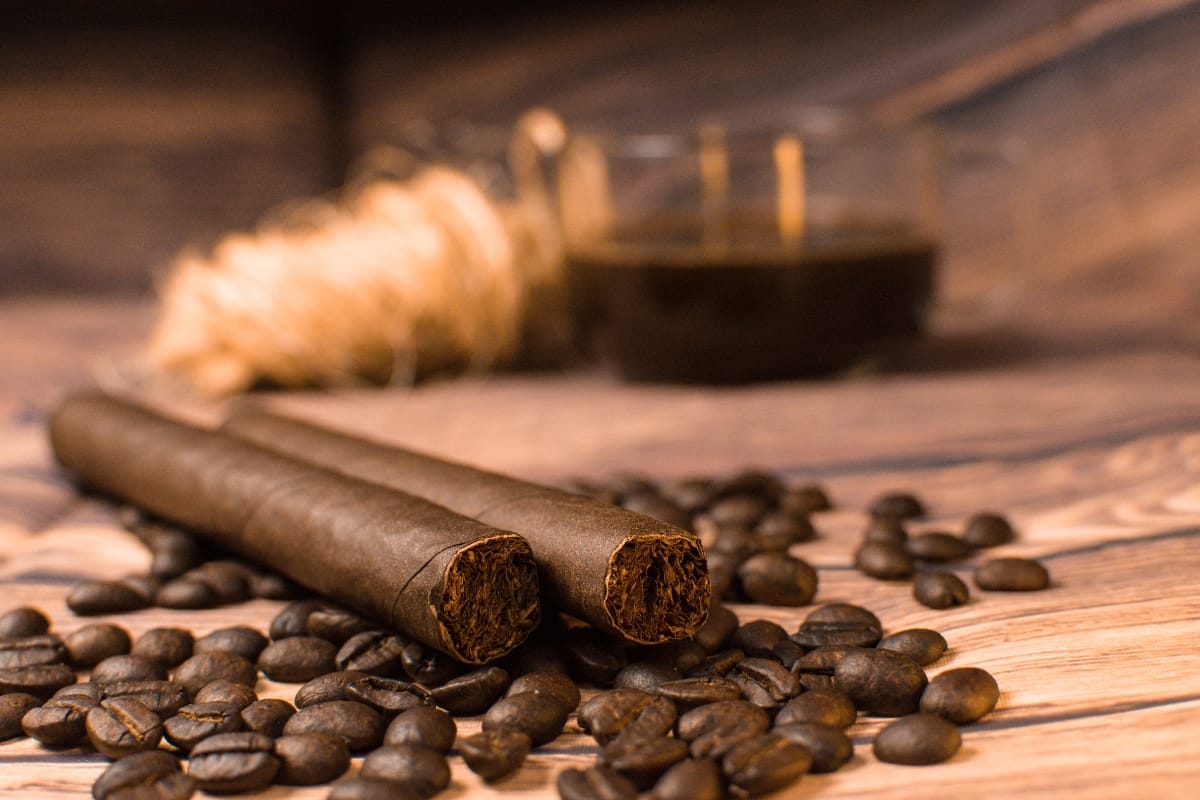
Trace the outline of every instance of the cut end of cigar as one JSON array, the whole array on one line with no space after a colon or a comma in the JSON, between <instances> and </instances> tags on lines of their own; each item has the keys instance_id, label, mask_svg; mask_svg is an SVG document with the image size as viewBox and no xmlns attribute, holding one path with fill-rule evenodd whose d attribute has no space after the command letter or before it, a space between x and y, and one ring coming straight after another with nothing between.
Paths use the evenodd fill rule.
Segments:
<instances>
[{"instance_id":1,"label":"cut end of cigar","mask_svg":"<svg viewBox=\"0 0 1200 800\"><path fill-rule=\"evenodd\" d=\"M515 534L486 537L459 550L447 566L440 589L440 597L431 598L448 654L461 661L472 664L482 664L503 656L521 644L540 622L539 588L536 563L531 548L523 538Z\"/></svg>"},{"instance_id":2,"label":"cut end of cigar","mask_svg":"<svg viewBox=\"0 0 1200 800\"><path fill-rule=\"evenodd\" d=\"M609 561L606 579L605 609L614 628L632 642L644 644L655 644L692 635L705 621L712 598L705 554L697 538L682 534L631 535L614 551Z\"/></svg>"}]
</instances>

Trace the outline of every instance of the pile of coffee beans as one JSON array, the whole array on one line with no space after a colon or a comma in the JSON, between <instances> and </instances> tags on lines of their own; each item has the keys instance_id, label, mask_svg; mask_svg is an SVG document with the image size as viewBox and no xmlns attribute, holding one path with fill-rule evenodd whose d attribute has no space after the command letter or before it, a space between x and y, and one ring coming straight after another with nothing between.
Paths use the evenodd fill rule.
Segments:
<instances>
[{"instance_id":1,"label":"pile of coffee beans","mask_svg":"<svg viewBox=\"0 0 1200 800\"><path fill-rule=\"evenodd\" d=\"M151 572L119 581L82 583L72 590L67 603L78 615L123 613L151 605L197 610L255 598L290 599L263 631L243 625L196 634L184 628L162 626L135 637L118 623L88 623L60 637L40 610L20 607L0 617L0 739L26 734L49 748L86 746L115 761L93 786L95 798L187 798L197 790L227 794L332 782L331 799L429 798L448 787L451 751L486 782L501 781L574 724L598 743L595 766L561 772L557 791L568 800L636 798L642 792L657 800L755 796L789 786L804 774L836 771L854 757L849 730L862 714L894 719L873 738L875 757L897 764L932 764L951 758L961 745L960 726L976 722L997 704L997 681L980 668L956 668L928 678L925 672L949 647L936 630L888 631L872 611L846 602L817 606L793 631L765 618L741 621L727 601L794 607L810 605L818 591L818 573L795 552L818 534L812 516L832 507L827 494L816 485L789 486L772 474L754 471L720 479L679 480L661 485L630 475L577 489L696 532L707 546L715 597L706 623L691 639L640 647L553 613L529 642L496 664L472 668L267 573L207 548L186 532L127 511L126 524L152 552ZM864 573L887 580L912 578L916 598L933 608L965 603L969 590L953 572L930 568L1012 540L1012 527L999 514L978 514L957 535L939 530L910 534L906 526L925 510L911 494L888 494L874 502L855 563ZM1008 591L1046 588L1049 576L1037 562L1002 557L979 566L974 579L981 589ZM257 697L259 676L297 686L292 701ZM345 778L354 757L363 758L357 773ZM474 718L470 734L458 731L463 718Z\"/></svg>"}]
</instances>

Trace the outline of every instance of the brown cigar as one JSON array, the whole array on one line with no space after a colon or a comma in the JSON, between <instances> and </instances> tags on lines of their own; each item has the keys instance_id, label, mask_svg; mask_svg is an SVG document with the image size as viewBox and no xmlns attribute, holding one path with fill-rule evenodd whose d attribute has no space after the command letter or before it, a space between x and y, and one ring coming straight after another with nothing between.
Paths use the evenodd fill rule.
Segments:
<instances>
[{"instance_id":1,"label":"brown cigar","mask_svg":"<svg viewBox=\"0 0 1200 800\"><path fill-rule=\"evenodd\" d=\"M635 642L651 644L691 635L705 621L710 601L710 587L704 550L694 535L654 519L581 496L410 451L363 440L289 418L253 411L232 416L222 427L223 432L275 451L362 479L420 496L484 523L520 533L529 541L540 569L543 596L549 605Z\"/></svg>"},{"instance_id":2,"label":"brown cigar","mask_svg":"<svg viewBox=\"0 0 1200 800\"><path fill-rule=\"evenodd\" d=\"M53 414L50 424L51 443L59 462L89 485L132 502L157 515L189 527L220 544L467 663L482 663L502 656L522 642L539 622L537 571L528 542L515 533L498 530L411 495L353 479L267 451L231 437L178 423L129 403L94 391L71 395Z\"/></svg>"}]
</instances>

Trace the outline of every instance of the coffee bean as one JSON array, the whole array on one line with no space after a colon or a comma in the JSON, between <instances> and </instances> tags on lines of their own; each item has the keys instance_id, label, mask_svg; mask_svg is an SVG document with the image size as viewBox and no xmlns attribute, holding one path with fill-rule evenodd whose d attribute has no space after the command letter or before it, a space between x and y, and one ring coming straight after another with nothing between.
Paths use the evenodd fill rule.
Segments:
<instances>
[{"instance_id":1,"label":"coffee bean","mask_svg":"<svg viewBox=\"0 0 1200 800\"><path fill-rule=\"evenodd\" d=\"M828 675L813 673L794 672L804 691L831 690L836 690L832 674Z\"/></svg>"},{"instance_id":2,"label":"coffee bean","mask_svg":"<svg viewBox=\"0 0 1200 800\"><path fill-rule=\"evenodd\" d=\"M739 742L765 732L769 726L769 717L763 710L744 700L728 700L715 702L690 710L679 717L676 729L678 737L689 743L690 752L694 758L721 758Z\"/></svg>"},{"instance_id":3,"label":"coffee bean","mask_svg":"<svg viewBox=\"0 0 1200 800\"><path fill-rule=\"evenodd\" d=\"M355 635L378 628L377 624L359 615L347 610L323 604L309 611L305 619L307 635L323 638L339 646Z\"/></svg>"},{"instance_id":4,"label":"coffee bean","mask_svg":"<svg viewBox=\"0 0 1200 800\"><path fill-rule=\"evenodd\" d=\"M193 655L194 639L192 632L179 628L153 628L140 635L133 644L129 653L169 667L174 667L182 663Z\"/></svg>"},{"instance_id":5,"label":"coffee bean","mask_svg":"<svg viewBox=\"0 0 1200 800\"><path fill-rule=\"evenodd\" d=\"M762 497L750 495L731 495L717 501L708 508L707 514L718 526L748 530L753 527L770 509L771 503Z\"/></svg>"},{"instance_id":6,"label":"coffee bean","mask_svg":"<svg viewBox=\"0 0 1200 800\"><path fill-rule=\"evenodd\" d=\"M695 760L689 759L675 764L662 775L656 783L650 796L654 800L722 800L726 796L724 782L720 770L712 760Z\"/></svg>"},{"instance_id":7,"label":"coffee bean","mask_svg":"<svg viewBox=\"0 0 1200 800\"><path fill-rule=\"evenodd\" d=\"M830 510L833 506L827 494L822 487L814 484L807 484L787 488L780 499L780 506L783 510L797 514L806 514Z\"/></svg>"},{"instance_id":8,"label":"coffee bean","mask_svg":"<svg viewBox=\"0 0 1200 800\"><path fill-rule=\"evenodd\" d=\"M457 727L452 717L445 711L432 706L421 705L400 713L390 724L385 733L383 741L385 745L404 744L420 745L445 754L453 746L457 731Z\"/></svg>"},{"instance_id":9,"label":"coffee bean","mask_svg":"<svg viewBox=\"0 0 1200 800\"><path fill-rule=\"evenodd\" d=\"M340 738L319 733L309 733L281 737L274 742L274 754L280 763L280 768L275 777L275 782L282 785L305 786L327 783L341 776L350 767L351 755L344 741Z\"/></svg>"},{"instance_id":10,"label":"coffee bean","mask_svg":"<svg viewBox=\"0 0 1200 800\"><path fill-rule=\"evenodd\" d=\"M904 547L911 557L927 561L942 562L959 560L968 556L971 551L970 546L960 538L950 533L939 531L932 531L909 537Z\"/></svg>"},{"instance_id":11,"label":"coffee bean","mask_svg":"<svg viewBox=\"0 0 1200 800\"><path fill-rule=\"evenodd\" d=\"M83 616L122 613L141 609L149 606L149 601L143 594L126 584L116 581L84 581L74 586L66 598L66 604L75 614Z\"/></svg>"},{"instance_id":12,"label":"coffee bean","mask_svg":"<svg viewBox=\"0 0 1200 800\"><path fill-rule=\"evenodd\" d=\"M497 667L484 667L454 678L442 685L431 690L432 699L438 705L455 714L464 715L474 715L486 711L504 692L510 684L508 673L504 670ZM561 679L569 681L564 675Z\"/></svg>"},{"instance_id":13,"label":"coffee bean","mask_svg":"<svg viewBox=\"0 0 1200 800\"><path fill-rule=\"evenodd\" d=\"M741 650L748 656L757 657L772 657L774 645L788 637L787 631L777 623L763 619L757 619L743 624L735 630L728 640L728 647Z\"/></svg>"},{"instance_id":14,"label":"coffee bean","mask_svg":"<svg viewBox=\"0 0 1200 800\"><path fill-rule=\"evenodd\" d=\"M791 545L812 540L817 533L807 515L784 511L774 511L764 516L753 530L752 537L758 549L763 552L782 552L788 550Z\"/></svg>"},{"instance_id":15,"label":"coffee bean","mask_svg":"<svg viewBox=\"0 0 1200 800\"><path fill-rule=\"evenodd\" d=\"M18 692L0 695L0 741L22 735L21 720L28 711L41 705L41 700L35 696L25 693Z\"/></svg>"},{"instance_id":16,"label":"coffee bean","mask_svg":"<svg viewBox=\"0 0 1200 800\"><path fill-rule=\"evenodd\" d=\"M781 736L769 734L761 734L738 743L722 758L722 769L731 785L750 795L758 795L772 792L792 784L808 772L811 766L811 756L804 746Z\"/></svg>"},{"instance_id":17,"label":"coffee bean","mask_svg":"<svg viewBox=\"0 0 1200 800\"><path fill-rule=\"evenodd\" d=\"M546 702L546 697L530 692L506 696L498 701L483 715L482 726L485 731L501 728L510 728L524 732L529 736L534 746L539 746L555 739L562 731L569 712L564 710L562 706Z\"/></svg>"},{"instance_id":18,"label":"coffee bean","mask_svg":"<svg viewBox=\"0 0 1200 800\"><path fill-rule=\"evenodd\" d=\"M420 795L408 788L387 780L356 777L344 780L335 785L328 796L327 800L422 800Z\"/></svg>"},{"instance_id":19,"label":"coffee bean","mask_svg":"<svg viewBox=\"0 0 1200 800\"><path fill-rule=\"evenodd\" d=\"M219 605L219 599L216 591L208 584L189 576L193 573L189 572L177 578L168 581L161 586L154 597L154 604L162 608L188 610L208 609Z\"/></svg>"},{"instance_id":20,"label":"coffee bean","mask_svg":"<svg viewBox=\"0 0 1200 800\"><path fill-rule=\"evenodd\" d=\"M965 542L972 548L990 548L1008 543L1015 538L1015 533L1009 521L1002 515L992 512L982 512L972 516L967 522L962 537Z\"/></svg>"},{"instance_id":21,"label":"coffee bean","mask_svg":"<svg viewBox=\"0 0 1200 800\"><path fill-rule=\"evenodd\" d=\"M573 680L567 674L552 672L530 672L521 675L511 682L506 693L508 695L531 693L541 697L551 702L568 714L579 706L581 694Z\"/></svg>"},{"instance_id":22,"label":"coffee bean","mask_svg":"<svg viewBox=\"0 0 1200 800\"><path fill-rule=\"evenodd\" d=\"M295 636L273 642L264 649L258 659L258 667L269 679L281 682L302 683L324 674L330 673L336 669L335 660L337 649L334 644L322 638L310 636Z\"/></svg>"},{"instance_id":23,"label":"coffee bean","mask_svg":"<svg viewBox=\"0 0 1200 800\"><path fill-rule=\"evenodd\" d=\"M65 664L44 664L0 671L0 694L12 692L22 692L46 698L65 686L75 683L76 679L75 673Z\"/></svg>"},{"instance_id":24,"label":"coffee bean","mask_svg":"<svg viewBox=\"0 0 1200 800\"><path fill-rule=\"evenodd\" d=\"M402 653L408 641L391 632L384 630L374 630L357 634L346 641L337 652L335 656L335 663L338 670L353 670L381 676L393 675L402 669Z\"/></svg>"},{"instance_id":25,"label":"coffee bean","mask_svg":"<svg viewBox=\"0 0 1200 800\"><path fill-rule=\"evenodd\" d=\"M738 661L745 657L744 651L736 648L731 648L714 653L685 673L685 677L689 678L698 677L720 677L729 672Z\"/></svg>"},{"instance_id":26,"label":"coffee bean","mask_svg":"<svg viewBox=\"0 0 1200 800\"><path fill-rule=\"evenodd\" d=\"M189 702L189 694L183 685L175 682L163 680L148 680L144 681L121 681L103 685L103 699L119 697L132 697L140 701L161 718L166 718L173 715Z\"/></svg>"},{"instance_id":27,"label":"coffee bean","mask_svg":"<svg viewBox=\"0 0 1200 800\"><path fill-rule=\"evenodd\" d=\"M670 664L649 662L635 662L622 669L615 677L613 683L614 688L622 688L633 689L653 693L662 683L683 679L680 671Z\"/></svg>"},{"instance_id":28,"label":"coffee bean","mask_svg":"<svg viewBox=\"0 0 1200 800\"><path fill-rule=\"evenodd\" d=\"M247 732L234 732L214 735L198 743L189 755L189 773L203 791L214 794L228 794L261 791L270 786L280 768L280 762L273 752L273 742L269 737Z\"/></svg>"},{"instance_id":29,"label":"coffee bean","mask_svg":"<svg viewBox=\"0 0 1200 800\"><path fill-rule=\"evenodd\" d=\"M631 494L621 498L620 505L629 510L652 517L673 526L689 531L691 527L691 514L669 499L654 491L644 491Z\"/></svg>"},{"instance_id":30,"label":"coffee bean","mask_svg":"<svg viewBox=\"0 0 1200 800\"><path fill-rule=\"evenodd\" d=\"M507 670L511 676L522 676L529 673L542 672L560 673L564 675L568 674L568 667L557 643L546 642L542 643L529 642L512 653L506 660Z\"/></svg>"},{"instance_id":31,"label":"coffee bean","mask_svg":"<svg viewBox=\"0 0 1200 800\"><path fill-rule=\"evenodd\" d=\"M243 726L239 708L235 705L227 702L200 702L182 707L176 714L163 722L164 735L169 742L180 750L189 751L202 741L213 735L241 731Z\"/></svg>"},{"instance_id":32,"label":"coffee bean","mask_svg":"<svg viewBox=\"0 0 1200 800\"><path fill-rule=\"evenodd\" d=\"M196 787L195 779L182 773L179 762L166 751L153 750L133 754L110 764L92 786L92 797L96 800L186 800L194 794Z\"/></svg>"},{"instance_id":33,"label":"coffee bean","mask_svg":"<svg viewBox=\"0 0 1200 800\"><path fill-rule=\"evenodd\" d=\"M655 645L643 645L632 648L629 654L630 658L639 660L645 663L659 664L669 666L674 668L682 673L694 667L703 661L708 655L704 648L692 639L679 639Z\"/></svg>"},{"instance_id":34,"label":"coffee bean","mask_svg":"<svg viewBox=\"0 0 1200 800\"><path fill-rule=\"evenodd\" d=\"M425 703L429 700L428 690L418 684L396 679L367 675L346 685L346 698L367 704L389 718Z\"/></svg>"},{"instance_id":35,"label":"coffee bean","mask_svg":"<svg viewBox=\"0 0 1200 800\"><path fill-rule=\"evenodd\" d=\"M861 539L865 543L875 543L903 547L908 538L908 533L903 519L892 516L871 517Z\"/></svg>"},{"instance_id":36,"label":"coffee bean","mask_svg":"<svg viewBox=\"0 0 1200 800\"><path fill-rule=\"evenodd\" d=\"M680 713L716 702L737 700L741 695L740 687L735 683L720 676L698 676L660 684L655 690L656 694L671 701Z\"/></svg>"},{"instance_id":37,"label":"coffee bean","mask_svg":"<svg viewBox=\"0 0 1200 800\"><path fill-rule=\"evenodd\" d=\"M238 655L250 662L254 662L268 645L268 639L260 632L247 626L236 626L215 630L195 640L193 653L197 654L220 651Z\"/></svg>"},{"instance_id":38,"label":"coffee bean","mask_svg":"<svg viewBox=\"0 0 1200 800\"><path fill-rule=\"evenodd\" d=\"M370 677L363 673L352 671L339 671L317 677L305 683L297 692L294 699L296 708L303 708L320 703L336 700L344 700L351 699L348 689L349 685L363 678Z\"/></svg>"},{"instance_id":39,"label":"coffee bean","mask_svg":"<svg viewBox=\"0 0 1200 800\"><path fill-rule=\"evenodd\" d=\"M381 743L387 723L385 717L377 711L364 703L345 700L335 700L315 704L300 709L286 723L283 731L285 735L315 732L338 736L344 740L352 752L359 752L373 749Z\"/></svg>"},{"instance_id":40,"label":"coffee bean","mask_svg":"<svg viewBox=\"0 0 1200 800\"><path fill-rule=\"evenodd\" d=\"M30 667L65 663L68 657L64 642L56 634L41 634L0 641L0 671Z\"/></svg>"},{"instance_id":41,"label":"coffee bean","mask_svg":"<svg viewBox=\"0 0 1200 800\"><path fill-rule=\"evenodd\" d=\"M599 752L598 764L615 770L627 778L639 788L646 789L653 785L666 770L687 758L689 751L688 744L681 740L661 735L649 735L628 730L604 745Z\"/></svg>"},{"instance_id":42,"label":"coffee bean","mask_svg":"<svg viewBox=\"0 0 1200 800\"><path fill-rule=\"evenodd\" d=\"M249 589L252 597L260 599L291 601L304 595L304 590L293 582L280 575L273 573L262 573L253 575L249 583Z\"/></svg>"},{"instance_id":43,"label":"coffee bean","mask_svg":"<svg viewBox=\"0 0 1200 800\"><path fill-rule=\"evenodd\" d=\"M859 547L855 553L854 563L856 568L868 576L883 580L898 580L910 577L915 569L912 557L900 546L874 542L866 542Z\"/></svg>"},{"instance_id":44,"label":"coffee bean","mask_svg":"<svg viewBox=\"0 0 1200 800\"><path fill-rule=\"evenodd\" d=\"M131 697L118 697L104 700L88 712L85 719L85 727L89 741L97 751L109 758L115 760L134 753L157 748L163 734L163 727L160 718L140 701Z\"/></svg>"},{"instance_id":45,"label":"coffee bean","mask_svg":"<svg viewBox=\"0 0 1200 800\"><path fill-rule=\"evenodd\" d=\"M274 738L281 736L286 723L297 710L287 701L273 698L268 698L257 701L242 709L241 714L244 729L253 732L258 733Z\"/></svg>"},{"instance_id":46,"label":"coffee bean","mask_svg":"<svg viewBox=\"0 0 1200 800\"><path fill-rule=\"evenodd\" d=\"M846 603L832 603L821 606L808 614L796 633L790 638L808 649L834 645L866 647L874 646L882 636L882 624L876 615L862 607Z\"/></svg>"},{"instance_id":47,"label":"coffee bean","mask_svg":"<svg viewBox=\"0 0 1200 800\"><path fill-rule=\"evenodd\" d=\"M900 631L878 642L877 649L888 650L905 655L920 666L925 666L936 661L946 652L948 645L944 637L936 631L918 628Z\"/></svg>"},{"instance_id":48,"label":"coffee bean","mask_svg":"<svg viewBox=\"0 0 1200 800\"><path fill-rule=\"evenodd\" d=\"M88 712L99 705L99 694L69 693L65 690L61 690L40 707L29 710L21 719L21 727L27 735L48 747L58 748L75 746L84 740L87 734L85 724Z\"/></svg>"},{"instance_id":49,"label":"coffee bean","mask_svg":"<svg viewBox=\"0 0 1200 800\"><path fill-rule=\"evenodd\" d=\"M111 656L121 655L131 653L131 638L128 632L118 625L107 623L93 623L82 627L67 635L63 640L70 664L77 668L90 667Z\"/></svg>"},{"instance_id":50,"label":"coffee bean","mask_svg":"<svg viewBox=\"0 0 1200 800\"><path fill-rule=\"evenodd\" d=\"M922 712L933 713L959 725L975 722L994 708L999 698L999 688L995 679L990 673L978 668L966 667L945 671L932 679L922 696L920 706Z\"/></svg>"},{"instance_id":51,"label":"coffee bean","mask_svg":"<svg viewBox=\"0 0 1200 800\"><path fill-rule=\"evenodd\" d=\"M810 771L814 773L825 773L834 772L847 762L853 756L853 744L842 729L816 722L777 724L772 730L775 735L784 737L803 746L808 750L811 760Z\"/></svg>"},{"instance_id":52,"label":"coffee bean","mask_svg":"<svg viewBox=\"0 0 1200 800\"><path fill-rule=\"evenodd\" d=\"M195 703L218 702L230 703L234 705L241 711L257 701L257 696L253 688L244 684L223 679L219 679L203 686L195 696Z\"/></svg>"},{"instance_id":53,"label":"coffee bean","mask_svg":"<svg viewBox=\"0 0 1200 800\"><path fill-rule=\"evenodd\" d=\"M903 519L922 517L927 513L920 500L912 494L903 492L890 492L880 496L873 501L869 508L869 512L872 516L881 517L895 517Z\"/></svg>"},{"instance_id":54,"label":"coffee bean","mask_svg":"<svg viewBox=\"0 0 1200 800\"><path fill-rule=\"evenodd\" d=\"M151 551L152 558L149 571L151 575L166 580L177 577L201 564L205 556L203 549L194 537L185 531L170 526L153 523L143 523L140 536Z\"/></svg>"},{"instance_id":55,"label":"coffee bean","mask_svg":"<svg viewBox=\"0 0 1200 800\"><path fill-rule=\"evenodd\" d=\"M254 687L257 681L257 671L254 664L239 656L221 651L193 655L178 666L174 674L174 680L184 685L193 696L207 684L217 680L228 680Z\"/></svg>"},{"instance_id":56,"label":"coffee bean","mask_svg":"<svg viewBox=\"0 0 1200 800\"><path fill-rule=\"evenodd\" d=\"M873 751L878 760L890 763L912 765L925 765L943 762L952 757L961 746L961 735L954 724L934 714L924 713L915 713L900 718L890 723L877 734L873 742Z\"/></svg>"},{"instance_id":57,"label":"coffee bean","mask_svg":"<svg viewBox=\"0 0 1200 800\"><path fill-rule=\"evenodd\" d=\"M677 718L675 706L670 700L633 689L615 689L598 694L580 707L577 717L579 726L603 746L625 732L638 736L663 736L670 730Z\"/></svg>"},{"instance_id":58,"label":"coffee bean","mask_svg":"<svg viewBox=\"0 0 1200 800\"><path fill-rule=\"evenodd\" d=\"M50 621L41 610L31 607L26 606L15 608L0 615L0 639L13 639L34 636L47 633L50 628Z\"/></svg>"},{"instance_id":59,"label":"coffee bean","mask_svg":"<svg viewBox=\"0 0 1200 800\"><path fill-rule=\"evenodd\" d=\"M556 786L561 800L633 800L637 797L638 789L633 783L616 771L605 767L594 767L586 770L572 769L565 770L557 775Z\"/></svg>"},{"instance_id":60,"label":"coffee bean","mask_svg":"<svg viewBox=\"0 0 1200 800\"><path fill-rule=\"evenodd\" d=\"M528 735L520 731L507 728L494 729L457 740L457 750L468 767L486 781L491 782L508 775L520 767L531 749L532 743Z\"/></svg>"},{"instance_id":61,"label":"coffee bean","mask_svg":"<svg viewBox=\"0 0 1200 800\"><path fill-rule=\"evenodd\" d=\"M446 788L450 779L450 769L445 757L436 751L416 745L400 744L380 747L366 756L358 773L363 777L392 781L413 790L422 797L431 797Z\"/></svg>"},{"instance_id":62,"label":"coffee bean","mask_svg":"<svg viewBox=\"0 0 1200 800\"><path fill-rule=\"evenodd\" d=\"M628 663L624 643L615 637L592 628L577 628L568 632L565 643L564 651L571 673L578 678L599 685L610 685L618 672Z\"/></svg>"},{"instance_id":63,"label":"coffee bean","mask_svg":"<svg viewBox=\"0 0 1200 800\"><path fill-rule=\"evenodd\" d=\"M737 685L745 699L773 715L784 702L800 693L801 689L797 680L790 672L779 663L773 660L756 658L746 658L736 664L729 674L729 679Z\"/></svg>"},{"instance_id":64,"label":"coffee bean","mask_svg":"<svg viewBox=\"0 0 1200 800\"><path fill-rule=\"evenodd\" d=\"M791 670L797 661L805 655L806 649L801 645L789 638L787 638L777 643L772 649L773 656L777 660L786 668Z\"/></svg>"},{"instance_id":65,"label":"coffee bean","mask_svg":"<svg viewBox=\"0 0 1200 800\"><path fill-rule=\"evenodd\" d=\"M412 680L428 687L440 685L463 671L463 665L449 656L417 642L409 642L403 649L401 659L404 672Z\"/></svg>"},{"instance_id":66,"label":"coffee bean","mask_svg":"<svg viewBox=\"0 0 1200 800\"><path fill-rule=\"evenodd\" d=\"M197 581L210 587L215 595L216 605L225 605L243 602L250 597L249 584L254 574L253 570L241 562L229 560L207 561L184 574L184 578Z\"/></svg>"},{"instance_id":67,"label":"coffee bean","mask_svg":"<svg viewBox=\"0 0 1200 800\"><path fill-rule=\"evenodd\" d=\"M969 600L969 591L965 583L954 574L946 571L928 571L918 573L914 576L913 595L922 604L930 608L941 609L963 605Z\"/></svg>"},{"instance_id":68,"label":"coffee bean","mask_svg":"<svg viewBox=\"0 0 1200 800\"><path fill-rule=\"evenodd\" d=\"M842 692L834 690L819 690L805 692L791 700L778 712L774 721L776 726L797 723L819 723L843 730L851 726L857 720L857 710L852 700Z\"/></svg>"},{"instance_id":69,"label":"coffee bean","mask_svg":"<svg viewBox=\"0 0 1200 800\"><path fill-rule=\"evenodd\" d=\"M835 685L852 699L857 708L882 716L900 716L916 710L922 692L927 684L927 678L923 670L912 660L898 653L885 650L859 649L848 653L839 661L834 673Z\"/></svg>"},{"instance_id":70,"label":"coffee bean","mask_svg":"<svg viewBox=\"0 0 1200 800\"><path fill-rule=\"evenodd\" d=\"M760 553L749 558L739 566L738 575L743 590L753 602L782 606L800 606L808 604L812 600L817 588L817 574L806 561L783 553Z\"/></svg>"},{"instance_id":71,"label":"coffee bean","mask_svg":"<svg viewBox=\"0 0 1200 800\"><path fill-rule=\"evenodd\" d=\"M694 635L695 641L708 653L716 652L726 647L729 639L739 626L736 614L726 606L715 601L710 608L706 622Z\"/></svg>"},{"instance_id":72,"label":"coffee bean","mask_svg":"<svg viewBox=\"0 0 1200 800\"><path fill-rule=\"evenodd\" d=\"M684 510L693 514L707 507L712 496L713 480L702 477L693 477L673 480L666 483L662 486L660 491L663 496Z\"/></svg>"},{"instance_id":73,"label":"coffee bean","mask_svg":"<svg viewBox=\"0 0 1200 800\"><path fill-rule=\"evenodd\" d=\"M842 645L827 645L816 648L795 661L790 670L799 677L808 674L815 674L832 676L838 665L847 654L863 649L856 646Z\"/></svg>"},{"instance_id":74,"label":"coffee bean","mask_svg":"<svg viewBox=\"0 0 1200 800\"><path fill-rule=\"evenodd\" d=\"M716 552L708 551L706 562L709 574L712 597L718 600L732 600L737 591L735 583L737 576L737 571L742 559L738 557L729 556Z\"/></svg>"},{"instance_id":75,"label":"coffee bean","mask_svg":"<svg viewBox=\"0 0 1200 800\"><path fill-rule=\"evenodd\" d=\"M165 680L167 676L165 668L158 663L133 655L115 655L105 659L94 666L90 675L90 680L102 686L112 683L134 681Z\"/></svg>"},{"instance_id":76,"label":"coffee bean","mask_svg":"<svg viewBox=\"0 0 1200 800\"><path fill-rule=\"evenodd\" d=\"M986 562L975 570L974 577L976 584L982 589L996 591L1035 591L1047 588L1050 582L1049 573L1042 564L1033 560L1013 557L994 559Z\"/></svg>"},{"instance_id":77,"label":"coffee bean","mask_svg":"<svg viewBox=\"0 0 1200 800\"><path fill-rule=\"evenodd\" d=\"M327 608L327 602L315 599L300 599L290 603L279 612L269 625L268 633L271 640L280 640L291 636L308 635L307 621L310 614L319 609Z\"/></svg>"}]
</instances>

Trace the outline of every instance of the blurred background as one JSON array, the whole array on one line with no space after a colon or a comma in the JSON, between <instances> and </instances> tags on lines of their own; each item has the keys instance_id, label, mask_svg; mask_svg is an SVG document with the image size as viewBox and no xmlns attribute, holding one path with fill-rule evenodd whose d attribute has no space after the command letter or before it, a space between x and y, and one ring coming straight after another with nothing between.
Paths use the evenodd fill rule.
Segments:
<instances>
[{"instance_id":1,"label":"blurred background","mask_svg":"<svg viewBox=\"0 0 1200 800\"><path fill-rule=\"evenodd\" d=\"M182 246L208 246L224 231L251 228L260 216L290 199L334 190L369 147L400 140L419 121L467 120L505 125L533 104L549 105L569 119L639 130L692 123L707 115L764 125L802 104L846 104L936 121L946 133L944 250L938 302L959 318L1018 319L1058 345L1086 349L1102 329L1106 347L1200 344L1200 147L1200 5L1190 0L845 0L841 2L662 2L492 3L449 0L408 3L202 0L87 2L8 0L0 15L0 297L60 294L150 297L153 279Z\"/></svg>"}]
</instances>

